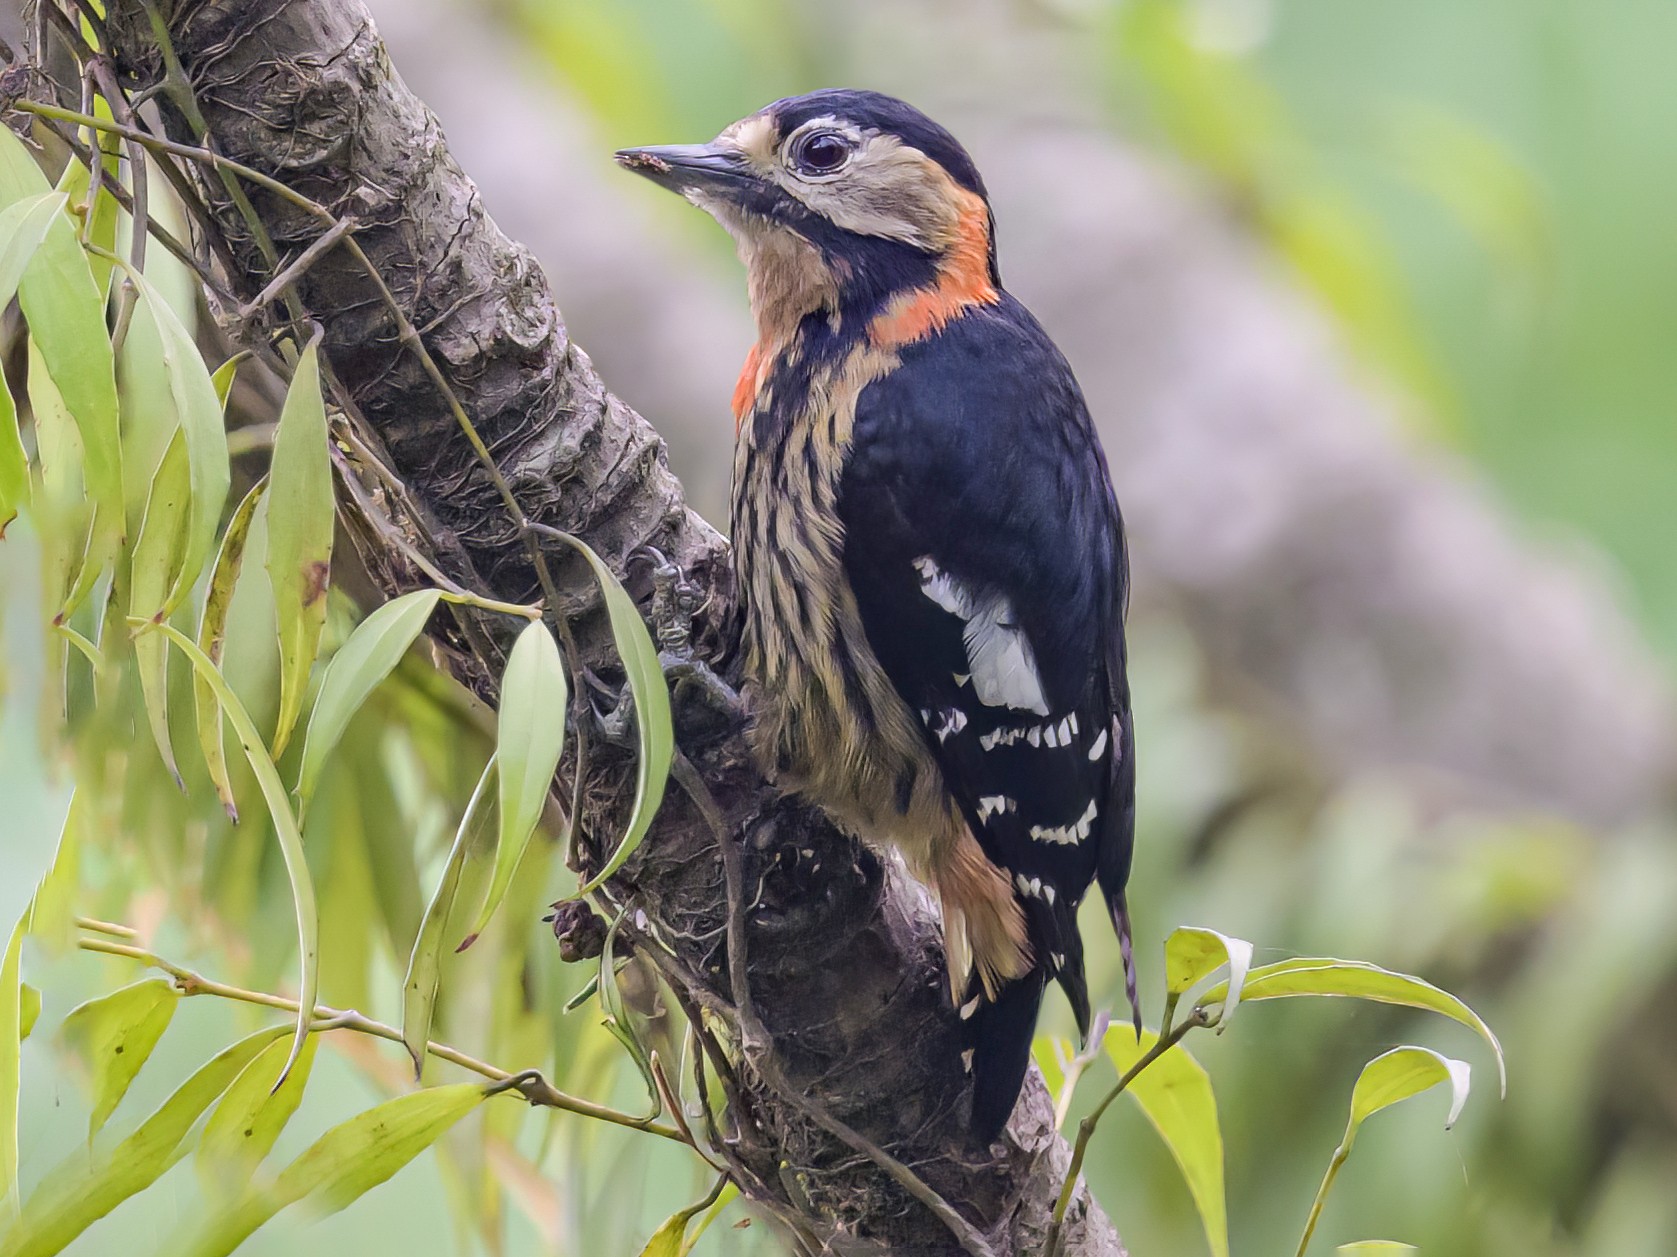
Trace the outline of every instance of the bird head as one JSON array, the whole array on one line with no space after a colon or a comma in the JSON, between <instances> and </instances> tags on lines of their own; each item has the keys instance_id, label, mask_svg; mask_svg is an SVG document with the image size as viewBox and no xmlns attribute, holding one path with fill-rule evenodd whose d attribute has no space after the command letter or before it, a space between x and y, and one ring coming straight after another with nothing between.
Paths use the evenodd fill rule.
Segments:
<instances>
[{"instance_id":1,"label":"bird head","mask_svg":"<svg viewBox=\"0 0 1677 1257\"><path fill-rule=\"evenodd\" d=\"M723 130L708 144L634 148L617 152L618 163L681 195L716 218L733 235L748 271L752 303L765 339L771 339L814 311L871 318L904 295L954 291L993 297L998 285L990 210L982 181L969 155L948 131L899 99L868 91L824 90L775 102Z\"/></svg>"}]
</instances>

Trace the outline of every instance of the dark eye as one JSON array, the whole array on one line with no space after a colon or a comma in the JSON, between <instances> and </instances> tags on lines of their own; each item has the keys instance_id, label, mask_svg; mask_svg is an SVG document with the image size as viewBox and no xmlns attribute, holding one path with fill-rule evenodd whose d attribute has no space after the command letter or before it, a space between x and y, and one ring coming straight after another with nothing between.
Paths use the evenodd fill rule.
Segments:
<instances>
[{"instance_id":1,"label":"dark eye","mask_svg":"<svg viewBox=\"0 0 1677 1257\"><path fill-rule=\"evenodd\" d=\"M834 131L816 130L796 140L791 153L792 162L800 172L813 175L825 175L834 173L844 165L851 153L851 145L847 138Z\"/></svg>"}]
</instances>

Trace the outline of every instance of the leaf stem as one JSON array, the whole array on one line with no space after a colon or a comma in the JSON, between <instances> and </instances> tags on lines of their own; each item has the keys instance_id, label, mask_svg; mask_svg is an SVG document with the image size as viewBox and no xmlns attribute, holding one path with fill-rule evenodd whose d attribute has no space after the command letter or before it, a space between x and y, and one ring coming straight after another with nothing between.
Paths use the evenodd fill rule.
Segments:
<instances>
[{"instance_id":1,"label":"leaf stem","mask_svg":"<svg viewBox=\"0 0 1677 1257\"><path fill-rule=\"evenodd\" d=\"M1154 1044L1118 1081L1095 1108L1080 1121L1071 1161L1063 1182L1043 1248L1044 1257L1057 1257L1062 1244L1064 1219L1074 1193L1094 1130L1107 1109L1145 1069L1171 1049L1192 1030L1206 1026L1209 1022L1205 1010L1197 1008L1178 1025L1168 1029Z\"/></svg>"},{"instance_id":2,"label":"leaf stem","mask_svg":"<svg viewBox=\"0 0 1677 1257\"><path fill-rule=\"evenodd\" d=\"M1296 1253L1296 1257L1303 1257L1315 1230L1327 1196L1340 1169L1348 1157L1349 1148L1342 1142L1335 1151L1313 1201Z\"/></svg>"}]
</instances>

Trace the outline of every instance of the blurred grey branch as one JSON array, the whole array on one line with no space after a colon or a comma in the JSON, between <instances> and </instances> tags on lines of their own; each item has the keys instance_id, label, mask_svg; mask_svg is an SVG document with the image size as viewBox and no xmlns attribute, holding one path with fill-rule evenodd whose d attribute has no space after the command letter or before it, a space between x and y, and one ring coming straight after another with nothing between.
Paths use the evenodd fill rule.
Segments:
<instances>
[{"instance_id":1,"label":"blurred grey branch","mask_svg":"<svg viewBox=\"0 0 1677 1257\"><path fill-rule=\"evenodd\" d=\"M954 128L973 150L996 204L1004 276L1067 350L1092 401L1131 529L1140 611L1162 603L1178 609L1212 663L1219 698L1291 720L1330 768L1406 771L1450 801L1549 808L1605 825L1642 815L1668 797L1676 738L1671 694L1603 570L1590 556L1524 537L1487 489L1449 456L1405 439L1396 402L1351 366L1325 315L1178 170L1120 140L1074 102L1089 98L1078 34L1017 5L985 0L982 16L933 0L898 5L869 0L820 17L825 47L858 83L908 95ZM606 376L660 420L693 501L716 516L731 461L726 398L751 333L738 283L653 232L650 196L615 176L606 155L621 143L704 139L718 119L694 119L691 135L595 137L502 33L453 0L375 0L383 31L514 236L528 242L566 295L570 317ZM964 71L942 82L910 77L931 45Z\"/></svg>"}]
</instances>

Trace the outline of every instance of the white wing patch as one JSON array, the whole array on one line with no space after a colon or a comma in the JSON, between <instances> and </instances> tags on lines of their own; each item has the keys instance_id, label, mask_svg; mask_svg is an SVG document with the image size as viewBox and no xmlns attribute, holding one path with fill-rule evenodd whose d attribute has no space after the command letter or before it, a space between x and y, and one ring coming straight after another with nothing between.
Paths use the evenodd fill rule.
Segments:
<instances>
[{"instance_id":1,"label":"white wing patch","mask_svg":"<svg viewBox=\"0 0 1677 1257\"><path fill-rule=\"evenodd\" d=\"M988 706L1003 706L1047 715L1049 710L1027 636L1015 622L1011 602L1003 595L975 596L968 588L942 571L929 555L914 560L926 597L965 622L964 635L973 688L979 699Z\"/></svg>"},{"instance_id":2,"label":"white wing patch","mask_svg":"<svg viewBox=\"0 0 1677 1257\"><path fill-rule=\"evenodd\" d=\"M1081 817L1070 825L1056 827L1032 826L1029 831L1032 838L1045 843L1069 845L1079 843L1088 837L1093 823L1099 813L1096 803L1091 800Z\"/></svg>"}]
</instances>

